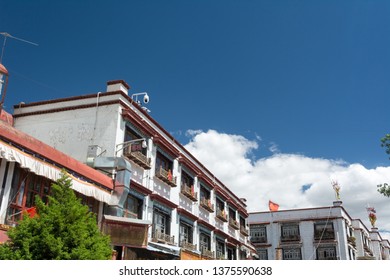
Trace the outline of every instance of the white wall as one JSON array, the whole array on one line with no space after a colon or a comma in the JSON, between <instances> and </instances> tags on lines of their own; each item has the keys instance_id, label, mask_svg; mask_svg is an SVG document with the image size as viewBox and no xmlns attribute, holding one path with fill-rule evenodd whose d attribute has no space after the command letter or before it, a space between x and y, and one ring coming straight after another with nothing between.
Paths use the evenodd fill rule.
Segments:
<instances>
[{"instance_id":1,"label":"white wall","mask_svg":"<svg viewBox=\"0 0 390 280\"><path fill-rule=\"evenodd\" d=\"M28 134L65 153L73 157L82 162L86 162L88 146L93 145L98 145L105 151L104 156L114 156L116 143L123 142L124 136L124 125L121 125L120 118L120 109L119 104L112 105L93 107L68 111L62 111L46 114L30 115L26 117L17 117L15 120L15 127ZM63 104L64 107L69 104Z\"/></svg>"}]
</instances>

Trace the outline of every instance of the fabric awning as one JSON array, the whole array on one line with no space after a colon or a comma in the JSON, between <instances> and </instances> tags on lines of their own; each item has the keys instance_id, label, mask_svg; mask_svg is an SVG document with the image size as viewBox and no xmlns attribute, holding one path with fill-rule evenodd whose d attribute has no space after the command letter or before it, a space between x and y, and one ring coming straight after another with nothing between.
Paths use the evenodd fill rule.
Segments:
<instances>
[{"instance_id":1,"label":"fabric awning","mask_svg":"<svg viewBox=\"0 0 390 280\"><path fill-rule=\"evenodd\" d=\"M61 176L61 169L58 167L52 164L34 156L24 152L23 151L0 140L0 157L10 162L15 162L19 163L22 168L25 168L38 175L48 178L53 181L58 180ZM111 197L111 193L102 189L95 185L89 182L87 182L70 174L68 175L72 180L72 188L76 191L89 197L92 197L101 202L109 203Z\"/></svg>"},{"instance_id":2,"label":"fabric awning","mask_svg":"<svg viewBox=\"0 0 390 280\"><path fill-rule=\"evenodd\" d=\"M149 242L147 248L148 250L152 250L154 251L158 250L165 253L170 254L177 256L180 256L180 247L169 245L158 243L153 242Z\"/></svg>"}]
</instances>

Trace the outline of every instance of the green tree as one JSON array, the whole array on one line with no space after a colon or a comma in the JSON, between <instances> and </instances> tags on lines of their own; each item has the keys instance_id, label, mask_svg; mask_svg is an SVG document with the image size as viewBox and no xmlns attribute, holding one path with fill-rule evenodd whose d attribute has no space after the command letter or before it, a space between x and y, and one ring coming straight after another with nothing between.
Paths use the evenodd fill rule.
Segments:
<instances>
[{"instance_id":1,"label":"green tree","mask_svg":"<svg viewBox=\"0 0 390 280\"><path fill-rule=\"evenodd\" d=\"M387 154L390 155L390 134L386 134L382 139L381 137L381 146L384 147ZM386 183L376 186L378 187L378 192L384 195L385 196L390 197L390 185Z\"/></svg>"},{"instance_id":2,"label":"green tree","mask_svg":"<svg viewBox=\"0 0 390 280\"><path fill-rule=\"evenodd\" d=\"M98 228L95 214L89 211L88 207L82 204L71 188L71 180L64 172L62 176L57 182L52 185L52 191L46 204L38 197L36 197L36 210L37 214L33 217L25 216L15 228L10 229L8 233L11 242L0 245L0 259L16 260L20 259L29 260L85 260L110 259L112 253L109 236L103 235Z\"/></svg>"}]
</instances>

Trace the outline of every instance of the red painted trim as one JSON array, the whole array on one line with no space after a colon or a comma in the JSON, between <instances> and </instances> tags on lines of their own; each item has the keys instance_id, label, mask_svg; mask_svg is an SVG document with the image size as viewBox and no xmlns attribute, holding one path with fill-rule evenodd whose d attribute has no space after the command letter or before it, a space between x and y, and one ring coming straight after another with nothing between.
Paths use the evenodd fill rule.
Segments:
<instances>
[{"instance_id":1,"label":"red painted trim","mask_svg":"<svg viewBox=\"0 0 390 280\"><path fill-rule=\"evenodd\" d=\"M194 175L202 173L201 172L201 170L194 164L180 153L179 158L179 163L185 166L189 171L193 172Z\"/></svg>"},{"instance_id":2,"label":"red painted trim","mask_svg":"<svg viewBox=\"0 0 390 280\"><path fill-rule=\"evenodd\" d=\"M151 199L162 203L166 205L171 208L176 208L179 206L169 200L159 195L159 194L154 193L150 195L150 197Z\"/></svg>"},{"instance_id":3,"label":"red painted trim","mask_svg":"<svg viewBox=\"0 0 390 280\"><path fill-rule=\"evenodd\" d=\"M181 208L177 208L177 211L178 213L188 217L189 218L194 221L197 221L198 219L199 218L186 210L187 209Z\"/></svg>"},{"instance_id":4,"label":"red painted trim","mask_svg":"<svg viewBox=\"0 0 390 280\"><path fill-rule=\"evenodd\" d=\"M199 218L197 221L199 222L197 223L203 225L208 228L212 231L214 231L216 228L210 224L206 221L202 219Z\"/></svg>"},{"instance_id":5,"label":"red painted trim","mask_svg":"<svg viewBox=\"0 0 390 280\"><path fill-rule=\"evenodd\" d=\"M51 109L25 113L15 114L14 115L15 118L28 116L35 115L47 114L60 112L67 111L96 107L96 104L92 103L90 104L85 104L81 105L73 106L58 108ZM99 106L104 106L118 104L120 103L118 99L113 101L109 101L101 102L100 101Z\"/></svg>"},{"instance_id":6,"label":"red painted trim","mask_svg":"<svg viewBox=\"0 0 390 280\"><path fill-rule=\"evenodd\" d=\"M22 147L31 152L39 155L51 161L64 168L80 175L110 190L114 189L113 188L113 182L111 177L107 176L100 172L88 166L65 154L23 132L16 129L3 122L0 122L0 136L17 145Z\"/></svg>"},{"instance_id":7,"label":"red painted trim","mask_svg":"<svg viewBox=\"0 0 390 280\"><path fill-rule=\"evenodd\" d=\"M169 144L165 139L156 134L156 135L153 136L153 142L158 146L165 152L169 153L173 158L174 159L178 157L180 153L174 146Z\"/></svg>"},{"instance_id":8,"label":"red painted trim","mask_svg":"<svg viewBox=\"0 0 390 280\"><path fill-rule=\"evenodd\" d=\"M223 238L228 239L230 236L226 233L225 232L218 229L215 230L215 234L216 234L223 237Z\"/></svg>"},{"instance_id":9,"label":"red painted trim","mask_svg":"<svg viewBox=\"0 0 390 280\"><path fill-rule=\"evenodd\" d=\"M109 81L108 80L107 85L110 85L121 84L127 88L128 91L130 88L130 86L123 80L112 80L114 81Z\"/></svg>"},{"instance_id":10,"label":"red painted trim","mask_svg":"<svg viewBox=\"0 0 390 280\"><path fill-rule=\"evenodd\" d=\"M141 192L143 194L148 195L152 194L152 191L148 189L140 184L132 180L131 179L130 187L133 188L139 192Z\"/></svg>"},{"instance_id":11,"label":"red painted trim","mask_svg":"<svg viewBox=\"0 0 390 280\"><path fill-rule=\"evenodd\" d=\"M149 136L149 137L156 134L157 132L149 125L144 121L130 109L123 109L122 112L122 118L129 121L140 130L144 134ZM122 102L120 104L125 107L127 105Z\"/></svg>"}]
</instances>

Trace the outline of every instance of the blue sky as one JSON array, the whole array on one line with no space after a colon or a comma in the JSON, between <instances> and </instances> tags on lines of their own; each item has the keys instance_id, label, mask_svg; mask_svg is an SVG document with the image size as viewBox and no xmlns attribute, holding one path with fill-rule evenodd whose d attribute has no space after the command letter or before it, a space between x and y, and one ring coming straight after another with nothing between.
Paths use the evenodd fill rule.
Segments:
<instances>
[{"instance_id":1,"label":"blue sky","mask_svg":"<svg viewBox=\"0 0 390 280\"><path fill-rule=\"evenodd\" d=\"M273 145L282 153L297 153L309 156L344 160L349 163L359 162L370 168L389 163L378 140L388 131L388 111L390 78L390 2L383 1L198 1L25 1L0 1L0 31L37 43L38 47L10 39L7 40L3 61L11 75L6 101L8 110L21 101L28 102L104 91L106 80L123 79L130 84L133 93L147 91L151 97L150 107L152 116L184 143L188 141L183 134L188 129L213 129L224 132L243 135L249 139L255 139L258 135L262 140L256 156L270 156L269 148Z\"/></svg>"},{"instance_id":2,"label":"blue sky","mask_svg":"<svg viewBox=\"0 0 390 280\"><path fill-rule=\"evenodd\" d=\"M268 198L279 203L282 209L330 205L334 199L331 181L338 180L341 186L341 197L353 217L360 218L368 225L365 210L367 203L377 208L379 229L390 238L390 201L377 193L376 185L390 180L389 160L380 144L380 138L389 132L388 105L390 101L390 1L243 0L95 1L17 1L0 1L0 31L39 44L35 46L11 39L7 40L3 61L10 73L9 85L5 102L6 109L11 112L16 104L106 91L106 81L124 79L131 87L130 93L148 92L150 97L149 109L153 118L169 131L228 186L241 197L247 197L249 211L267 210Z\"/></svg>"}]
</instances>

